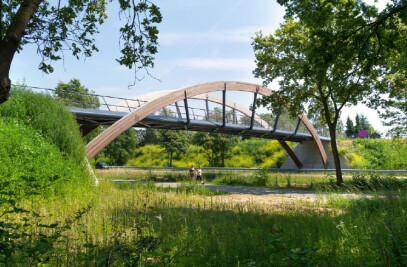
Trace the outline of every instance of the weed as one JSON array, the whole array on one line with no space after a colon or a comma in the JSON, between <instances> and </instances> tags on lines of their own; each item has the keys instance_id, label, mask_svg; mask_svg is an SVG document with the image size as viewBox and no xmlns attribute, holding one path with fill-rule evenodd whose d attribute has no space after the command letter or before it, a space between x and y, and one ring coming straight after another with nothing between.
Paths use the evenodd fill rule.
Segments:
<instances>
[{"instance_id":1,"label":"weed","mask_svg":"<svg viewBox=\"0 0 407 267\"><path fill-rule=\"evenodd\" d=\"M267 170L261 170L263 171L258 171L254 176L254 184L258 186L266 186L268 184L269 180L269 176Z\"/></svg>"}]
</instances>

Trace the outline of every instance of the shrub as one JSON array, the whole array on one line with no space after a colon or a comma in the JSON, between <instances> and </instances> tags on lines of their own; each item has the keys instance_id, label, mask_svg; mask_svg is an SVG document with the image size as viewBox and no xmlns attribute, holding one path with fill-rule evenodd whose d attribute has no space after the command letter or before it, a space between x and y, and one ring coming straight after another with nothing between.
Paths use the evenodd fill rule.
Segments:
<instances>
[{"instance_id":1,"label":"shrub","mask_svg":"<svg viewBox=\"0 0 407 267\"><path fill-rule=\"evenodd\" d=\"M248 155L233 155L230 159L226 159L225 161L225 165L229 167L252 167L254 164L254 158Z\"/></svg>"},{"instance_id":2,"label":"shrub","mask_svg":"<svg viewBox=\"0 0 407 267\"><path fill-rule=\"evenodd\" d=\"M258 171L254 176L254 184L258 186L266 186L269 180L269 176L267 171L265 170L261 170L263 171Z\"/></svg>"},{"instance_id":3,"label":"shrub","mask_svg":"<svg viewBox=\"0 0 407 267\"><path fill-rule=\"evenodd\" d=\"M390 140L382 139L357 139L353 140L343 140L338 143L340 154L345 156L352 168L365 169L381 169L394 170L407 169L407 139L394 139Z\"/></svg>"},{"instance_id":4,"label":"shrub","mask_svg":"<svg viewBox=\"0 0 407 267\"><path fill-rule=\"evenodd\" d=\"M34 130L31 126L20 125L17 121L0 119L0 157L1 161L0 168L0 184L3 192L12 193L18 195L23 195L34 190L44 193L44 192L57 191L63 187L61 184L67 181L73 182L79 185L84 175L81 167L72 158L64 157L56 145L51 143L40 133Z\"/></svg>"},{"instance_id":5,"label":"shrub","mask_svg":"<svg viewBox=\"0 0 407 267\"><path fill-rule=\"evenodd\" d=\"M167 153L164 152L165 149L160 147L159 145L147 145L142 147L135 150L135 158L127 161L126 166L159 166L164 167L167 159Z\"/></svg>"},{"instance_id":6,"label":"shrub","mask_svg":"<svg viewBox=\"0 0 407 267\"><path fill-rule=\"evenodd\" d=\"M58 147L64 157L69 157L79 164L83 164L85 153L85 147L74 116L68 111L63 103L56 101L47 95L35 93L20 87L12 88L10 97L8 101L0 105L0 116L11 118L21 124L27 125L40 132L42 136Z\"/></svg>"},{"instance_id":7,"label":"shrub","mask_svg":"<svg viewBox=\"0 0 407 267\"><path fill-rule=\"evenodd\" d=\"M32 92L23 88L12 88L9 100L0 106L1 123L0 144L0 180L2 184L2 191L7 190L16 194L23 195L36 188L42 193L59 192L64 189L73 188L88 184L87 169L86 165L84 144L75 119L62 103L57 102L49 96Z\"/></svg>"},{"instance_id":8,"label":"shrub","mask_svg":"<svg viewBox=\"0 0 407 267\"><path fill-rule=\"evenodd\" d=\"M176 156L177 160L173 160L173 166L176 167L188 167L195 163L196 166L210 166L209 159L208 159L204 148L200 146L190 145L188 149L184 153L178 154Z\"/></svg>"}]
</instances>

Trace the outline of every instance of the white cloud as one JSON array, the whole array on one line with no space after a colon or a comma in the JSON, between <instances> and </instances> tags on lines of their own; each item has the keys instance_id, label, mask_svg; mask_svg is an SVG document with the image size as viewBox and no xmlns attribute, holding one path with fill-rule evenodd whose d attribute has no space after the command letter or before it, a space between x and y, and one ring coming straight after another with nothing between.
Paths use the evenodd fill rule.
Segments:
<instances>
[{"instance_id":1,"label":"white cloud","mask_svg":"<svg viewBox=\"0 0 407 267\"><path fill-rule=\"evenodd\" d=\"M243 58L183 58L185 59L175 60L173 63L175 67L180 67L193 69L216 70L253 70L256 66L253 59Z\"/></svg>"},{"instance_id":2,"label":"white cloud","mask_svg":"<svg viewBox=\"0 0 407 267\"><path fill-rule=\"evenodd\" d=\"M175 45L181 43L191 43L203 41L209 42L226 43L224 42L235 43L251 43L251 38L255 36L255 33L261 30L265 33L270 33L274 32L274 29L268 27L252 26L238 28L229 29L218 31L212 30L214 31L192 32L164 32L160 33L159 37L159 41L161 45Z\"/></svg>"}]
</instances>

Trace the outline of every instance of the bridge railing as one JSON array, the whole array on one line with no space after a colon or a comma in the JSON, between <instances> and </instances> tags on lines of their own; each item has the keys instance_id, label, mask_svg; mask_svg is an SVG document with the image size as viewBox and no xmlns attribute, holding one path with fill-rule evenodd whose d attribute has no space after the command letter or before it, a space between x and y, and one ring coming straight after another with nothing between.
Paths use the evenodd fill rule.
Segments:
<instances>
[{"instance_id":1,"label":"bridge railing","mask_svg":"<svg viewBox=\"0 0 407 267\"><path fill-rule=\"evenodd\" d=\"M47 94L54 98L64 102L68 106L84 108L89 108L101 110L127 112L131 112L148 103L146 100L134 99L95 94L96 93L84 93L80 92L59 90L32 86L23 86L35 91ZM221 109L217 109L209 110L209 117L208 114L208 110L204 108L194 107L189 106L188 111L190 118L194 120L208 120L218 122L223 122L223 114ZM185 106L181 103L174 103L154 113L154 115L169 117L186 118L186 113ZM227 113L225 120L226 123L243 125L249 127L251 123L251 117L236 110L230 109ZM297 133L308 133L308 131L302 122L297 126L295 123L279 120L276 129L290 132L294 132L297 128ZM255 120L253 126L272 130L274 127L276 118L262 118L262 121L259 122ZM63 99L58 96L62 94L69 95L72 99ZM325 136L329 136L319 128L319 134ZM92 99L91 101L83 100L87 97ZM196 100L200 102L205 100Z\"/></svg>"}]
</instances>

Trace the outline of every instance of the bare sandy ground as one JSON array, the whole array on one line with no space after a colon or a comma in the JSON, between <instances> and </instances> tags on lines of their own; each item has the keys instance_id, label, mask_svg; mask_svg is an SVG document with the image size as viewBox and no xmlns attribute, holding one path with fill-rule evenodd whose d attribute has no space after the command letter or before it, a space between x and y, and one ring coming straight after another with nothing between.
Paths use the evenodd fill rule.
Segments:
<instances>
[{"instance_id":1,"label":"bare sandy ground","mask_svg":"<svg viewBox=\"0 0 407 267\"><path fill-rule=\"evenodd\" d=\"M234 186L205 184L206 185L201 185L211 190L216 191L216 190L229 193L230 194L216 196L215 198L224 201L230 201L242 203L250 202L273 205L278 204L289 204L293 202L303 201L306 202L325 201L329 197L335 196L347 198L358 198L364 196L360 194L338 193L318 193L314 191L290 189L276 189L257 187ZM181 185L180 183L173 183L157 182L155 185L165 187L177 187Z\"/></svg>"}]
</instances>

